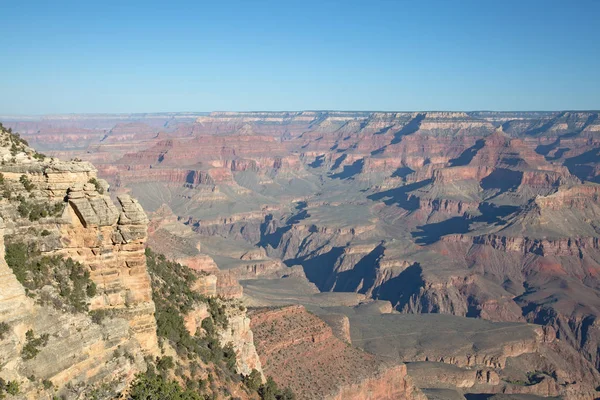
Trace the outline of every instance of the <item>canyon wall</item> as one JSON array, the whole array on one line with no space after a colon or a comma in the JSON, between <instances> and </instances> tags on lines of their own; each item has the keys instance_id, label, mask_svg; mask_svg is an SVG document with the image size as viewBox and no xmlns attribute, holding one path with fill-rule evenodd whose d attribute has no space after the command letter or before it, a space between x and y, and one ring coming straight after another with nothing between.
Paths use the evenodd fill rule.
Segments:
<instances>
[{"instance_id":1,"label":"canyon wall","mask_svg":"<svg viewBox=\"0 0 600 400\"><path fill-rule=\"evenodd\" d=\"M116 206L107 195L102 194L106 187L104 182L96 180L96 172L90 164L78 162L66 163L40 156L28 147L22 145L18 151L0 146L3 197L0 201L0 213L4 221L0 234L0 268L2 279L0 294L0 320L9 328L0 340L0 362L2 379L20 381L20 391L27 399L52 399L56 390L68 399L83 395L102 385L109 385L115 391L124 390L138 372L145 371L144 356L158 354L154 308L144 254L147 220L138 203L124 196ZM5 261L5 243L13 249L23 243L50 261L53 257L70 258L83 264L96 288L89 301L89 311L66 311L63 305L42 300L46 289L50 299L58 299L49 285L35 295L24 287ZM1 140L5 142L13 138L3 131ZM107 317L91 318L96 312L104 312ZM34 350L32 343L40 343Z\"/></svg>"}]
</instances>

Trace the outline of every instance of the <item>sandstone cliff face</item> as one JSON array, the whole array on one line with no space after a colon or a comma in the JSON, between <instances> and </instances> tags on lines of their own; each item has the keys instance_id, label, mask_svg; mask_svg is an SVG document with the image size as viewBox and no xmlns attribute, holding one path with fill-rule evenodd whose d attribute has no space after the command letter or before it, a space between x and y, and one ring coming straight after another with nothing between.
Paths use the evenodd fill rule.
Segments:
<instances>
[{"instance_id":1,"label":"sandstone cliff face","mask_svg":"<svg viewBox=\"0 0 600 400\"><path fill-rule=\"evenodd\" d=\"M108 385L114 393L124 390L137 372L144 371L146 367L143 358L144 351L139 342L127 319L119 317L106 318L100 323L93 322L88 315L66 313L49 306L40 306L26 296L24 289L4 260L4 240L5 230L3 226L0 230L0 322L6 323L10 330L0 340L0 376L7 381L16 381L20 383L21 398L32 399L52 399L56 392L42 384L43 379L49 382L67 399L79 398L100 385ZM26 331L31 331L37 336L48 335L49 339L46 345L39 349L39 353L32 359L27 359L21 354L28 342Z\"/></svg>"},{"instance_id":2,"label":"sandstone cliff face","mask_svg":"<svg viewBox=\"0 0 600 400\"><path fill-rule=\"evenodd\" d=\"M262 374L263 372L261 361L255 347L253 332L251 329L251 320L246 314L246 310L241 306L228 309L228 326L219 332L219 340L224 345L231 343L236 353L236 370L244 376L249 375L254 368Z\"/></svg>"},{"instance_id":3,"label":"sandstone cliff face","mask_svg":"<svg viewBox=\"0 0 600 400\"><path fill-rule=\"evenodd\" d=\"M91 276L99 288L99 295L92 300L91 309L109 309L117 312L129 320L131 329L144 348L150 353L156 353L157 349L156 328L149 276L146 269L144 253L148 221L142 208L135 200L128 196L121 196L118 200L120 210L114 206L108 196L98 196L95 191L79 191L76 186L69 188L69 205L65 212L65 219L72 222L61 227L61 242L63 246L60 253L89 266L91 270Z\"/></svg>"},{"instance_id":4,"label":"sandstone cliff face","mask_svg":"<svg viewBox=\"0 0 600 400\"><path fill-rule=\"evenodd\" d=\"M52 398L53 390L42 387L41 380L49 380L66 399L84 396L97 385L108 384L114 392L123 390L137 372L146 370L143 356L157 354L156 321L144 253L147 219L139 204L128 196L120 197L117 205L104 193L107 187L103 181L96 180L96 172L90 164L78 162L63 162L38 155L20 142L16 148L0 147L2 185L5 189L0 209L4 221L0 234L0 321L9 325L9 335L0 341L0 374L4 379L21 381L24 398ZM70 312L48 305L40 305L25 295L25 290L4 261L4 237L33 246L45 256L69 257L84 264L97 288L96 293L91 299L90 310L109 312L111 316L93 321L87 313ZM31 358L23 356L22 352L30 339L25 333L32 330L34 337L46 337L36 356ZM3 131L1 141L16 141L14 137ZM33 211L50 208L63 214L52 211L34 215Z\"/></svg>"},{"instance_id":5,"label":"sandstone cliff face","mask_svg":"<svg viewBox=\"0 0 600 400\"><path fill-rule=\"evenodd\" d=\"M238 302L230 299L220 301L226 305L226 313L228 322L226 327L217 327L217 333L219 342L222 347L231 344L236 354L236 371L240 374L247 376L255 369L262 375L263 371L260 359L255 348L253 332L251 329L250 320L246 313L246 309ZM186 328L191 335L195 335L202 330L201 325L203 320L211 316L206 303L202 303L195 306L184 318Z\"/></svg>"},{"instance_id":6,"label":"sandstone cliff face","mask_svg":"<svg viewBox=\"0 0 600 400\"><path fill-rule=\"evenodd\" d=\"M31 192L41 202L65 198L69 199L60 218L49 221L42 220L35 224L20 217L8 203L4 211L11 217L11 225L6 227L10 234L21 234L30 228L41 229L48 226L50 234L47 240L41 240L40 248L45 255L57 254L74 259L89 267L92 279L100 289L98 295L92 300L91 309L119 309L131 322L131 328L138 334L143 346L151 353L156 350L155 324L153 317L154 306L152 301L149 277L146 269L144 251L148 221L140 205L128 196L120 197L116 207L108 196L99 192L105 190L101 183L97 187L89 181L95 178L96 172L89 163L66 163L53 160L18 164L10 167L4 176L7 185L11 185L15 198L18 194L29 195L18 183L23 175L35 185Z\"/></svg>"}]
</instances>

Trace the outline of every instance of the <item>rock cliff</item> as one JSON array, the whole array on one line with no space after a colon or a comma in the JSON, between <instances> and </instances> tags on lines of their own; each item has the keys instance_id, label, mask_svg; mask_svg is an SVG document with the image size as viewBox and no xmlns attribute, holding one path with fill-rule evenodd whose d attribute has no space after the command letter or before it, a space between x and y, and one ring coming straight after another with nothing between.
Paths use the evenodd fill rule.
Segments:
<instances>
[{"instance_id":1,"label":"rock cliff","mask_svg":"<svg viewBox=\"0 0 600 400\"><path fill-rule=\"evenodd\" d=\"M79 398L104 385L109 385L114 393L125 389L136 373L145 370L144 355L152 355L158 352L154 311L144 253L147 220L139 205L129 197L121 198L117 207L105 193L106 184L96 179L96 172L90 164L78 162L65 163L36 153L17 137L3 130L0 139L4 145L0 149L3 197L0 201L0 212L4 221L0 230L0 273L2 277L0 295L0 320L9 330L1 339L0 365L2 378L21 382L21 392L24 397L33 399L52 398L56 392L67 398ZM78 260L88 272L94 287L82 311L66 312L64 303L43 300L45 295L55 299L52 287L47 285L37 292L25 287L15 268L22 265L11 265L12 271L5 261L5 240L11 247L11 258L14 262L14 249L23 244L36 251L44 262L53 258ZM61 286L60 296L67 298L66 288Z\"/></svg>"},{"instance_id":2,"label":"rock cliff","mask_svg":"<svg viewBox=\"0 0 600 400\"><path fill-rule=\"evenodd\" d=\"M271 374L280 386L290 386L300 399L354 399L358 400L373 399L414 399L424 400L424 396L413 385L407 374L405 365L390 365L368 353L363 352L340 340L333 335L332 329L318 317L308 312L301 306L290 306L277 309L260 309L252 312L250 316L258 352L266 374Z\"/></svg>"}]
</instances>

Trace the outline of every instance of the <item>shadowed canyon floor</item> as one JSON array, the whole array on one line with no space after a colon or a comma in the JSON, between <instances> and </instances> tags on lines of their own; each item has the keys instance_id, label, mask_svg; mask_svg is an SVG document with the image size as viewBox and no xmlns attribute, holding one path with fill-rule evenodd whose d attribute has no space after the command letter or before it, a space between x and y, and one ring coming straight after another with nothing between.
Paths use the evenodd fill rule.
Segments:
<instances>
[{"instance_id":1,"label":"shadowed canyon floor","mask_svg":"<svg viewBox=\"0 0 600 400\"><path fill-rule=\"evenodd\" d=\"M324 319L327 343L335 339L361 348L348 359L375 357L384 368L405 368L407 379L401 393L412 393L413 382L429 399L521 399L546 398L587 399L599 397L600 336L600 124L597 112L435 112L399 113L310 111L240 113L115 115L3 118L4 125L18 131L37 150L66 159L93 161L99 176L111 183L110 196L130 195L137 198L149 216L148 243L171 259L216 276L215 294L241 299L250 307L279 307L298 305ZM328 388L324 396L346 396L344 389L356 384L355 391L378 390L387 377L382 369L379 384L373 376L340 372L340 376L307 376L304 381L279 373L292 364L273 360L270 354L289 339L282 331L286 318L271 308L254 310L256 316L275 323L273 332L258 323L254 339L263 365L282 384ZM296 329L319 324L303 314L292 321ZM312 353L320 348L308 340L288 350ZM296 363L292 370L314 371L309 364ZM323 355L323 365L341 362Z\"/></svg>"}]
</instances>

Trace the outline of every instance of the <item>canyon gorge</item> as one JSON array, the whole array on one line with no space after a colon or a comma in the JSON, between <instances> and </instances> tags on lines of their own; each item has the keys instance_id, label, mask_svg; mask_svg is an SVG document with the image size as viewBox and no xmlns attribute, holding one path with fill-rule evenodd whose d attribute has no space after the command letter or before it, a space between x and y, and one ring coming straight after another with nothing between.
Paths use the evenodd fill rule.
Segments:
<instances>
[{"instance_id":1,"label":"canyon gorge","mask_svg":"<svg viewBox=\"0 0 600 400\"><path fill-rule=\"evenodd\" d=\"M300 112L238 112L25 116L0 116L3 125L0 151L2 180L0 268L0 320L9 326L7 334L0 334L0 379L21 382L20 398L80 398L109 383L115 393L125 396L136 375L148 371L148 361L171 357L180 369L169 376L185 386L187 380L204 380L216 398L259 399L241 380L257 374L262 385L271 377L280 388L290 388L298 399L467 399L600 399L600 186L600 121L598 112L378 112L304 111ZM19 244L43 257L61 257L82 266L89 278L86 310L65 311L71 304L57 306L62 286L31 286L8 262ZM178 309L189 337L215 338L227 359L228 345L236 356L233 369L241 378L227 378L212 361L195 363L161 335L160 312L167 306ZM43 333L48 341L33 360L22 359L23 347ZM157 293L178 292L182 286L167 286L184 277L190 300L157 298ZM218 325L222 314L230 322Z\"/></svg>"}]
</instances>

